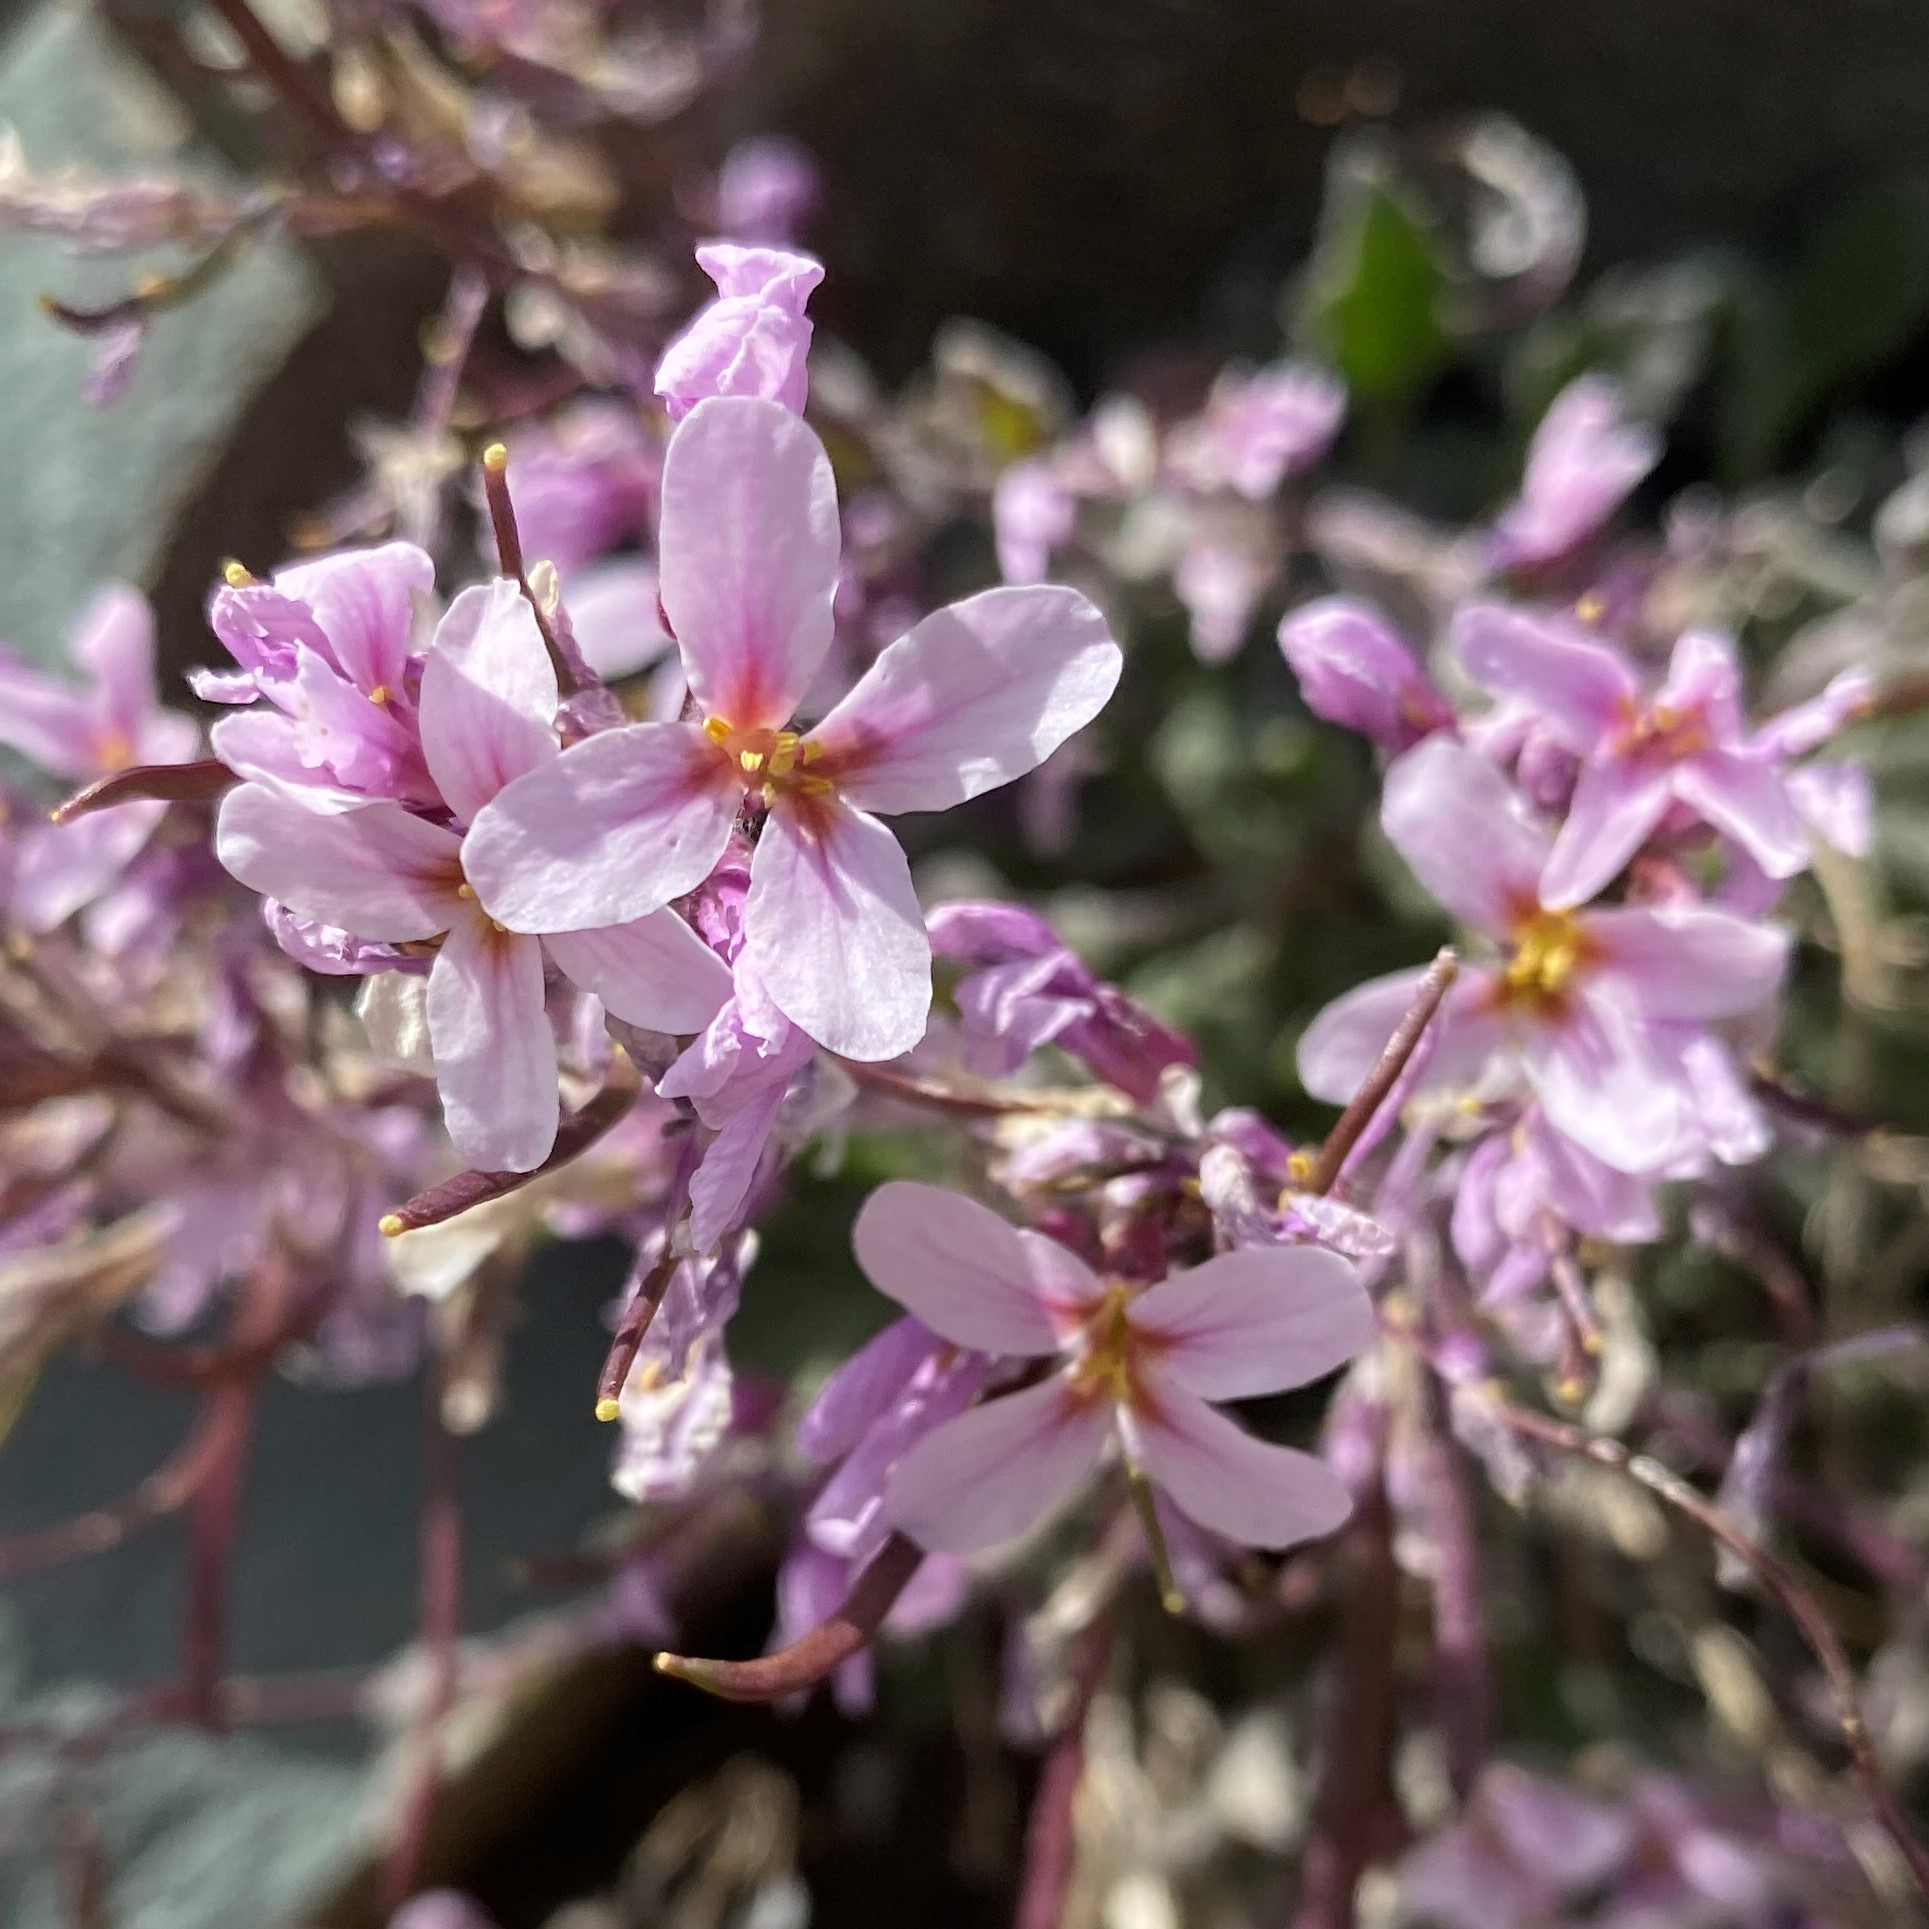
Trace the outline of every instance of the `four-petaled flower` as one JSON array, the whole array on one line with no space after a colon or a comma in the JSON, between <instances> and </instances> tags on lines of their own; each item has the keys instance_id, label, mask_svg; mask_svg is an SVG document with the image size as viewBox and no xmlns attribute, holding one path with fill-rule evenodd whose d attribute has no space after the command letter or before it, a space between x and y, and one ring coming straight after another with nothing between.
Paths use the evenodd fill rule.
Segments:
<instances>
[{"instance_id":1,"label":"four-petaled flower","mask_svg":"<svg viewBox=\"0 0 1929 1929\"><path fill-rule=\"evenodd\" d=\"M1709 1133L1699 1114L1709 1100L1706 1059L1723 1051L1706 1026L1762 1008L1780 984L1789 945L1786 932L1709 906L1683 904L1562 909L1543 894L1550 841L1531 811L1494 766L1450 737L1434 735L1395 761L1387 775L1382 821L1388 837L1435 899L1501 951L1496 963L1463 969L1442 1008L1424 1081L1434 1086L1462 1083L1512 1058L1553 1125L1617 1171L1656 1172L1701 1152ZM1360 1087L1413 998L1421 973L1409 970L1375 980L1330 1004L1309 1027L1298 1050L1301 1080L1314 1096L1342 1103Z\"/></svg>"},{"instance_id":2,"label":"four-petaled flower","mask_svg":"<svg viewBox=\"0 0 1929 1929\"><path fill-rule=\"evenodd\" d=\"M966 1554L1012 1538L1070 1499L1116 1436L1131 1464L1195 1523L1244 1544L1274 1549L1331 1532L1345 1520L1349 1503L1339 1480L1318 1458L1253 1437L1211 1404L1294 1388L1331 1372L1366 1347L1375 1331L1373 1309L1348 1260L1314 1247L1249 1249L1228 1253L1149 1287L1102 1278L1075 1255L1038 1232L1016 1229L981 1204L933 1186L899 1180L871 1194L853 1232L857 1258L872 1282L946 1341L987 1354L1054 1361L1046 1379L978 1405L930 1432L899 1461L886 1488L886 1514L927 1550Z\"/></svg>"},{"instance_id":3,"label":"four-petaled flower","mask_svg":"<svg viewBox=\"0 0 1929 1929\"><path fill-rule=\"evenodd\" d=\"M669 910L539 937L508 932L485 914L465 874L468 844L462 831L506 783L556 762L557 681L532 613L516 585L500 579L458 594L438 629L421 676L420 713L422 754L455 827L444 826L388 800L327 814L309 810L281 790L246 782L223 799L215 847L225 867L248 886L358 938L396 944L440 940L427 985L427 1017L437 1080L450 1137L463 1158L486 1169L521 1171L539 1166L554 1144L558 1112L556 1047L545 1004L545 958L622 1020L678 1035L701 1031L731 992L730 970Z\"/></svg>"},{"instance_id":4,"label":"four-petaled flower","mask_svg":"<svg viewBox=\"0 0 1929 1929\"><path fill-rule=\"evenodd\" d=\"M1677 642L1666 680L1650 697L1619 653L1568 624L1493 605L1474 605L1456 619L1453 642L1462 668L1480 686L1535 713L1551 738L1583 761L1565 821L1549 857L1540 892L1551 909L1570 909L1592 897L1613 879L1677 804L1733 841L1771 878L1791 877L1809 863L1809 837L1773 754L1751 742L1740 710L1740 672L1730 643L1702 631L1686 633Z\"/></svg>"},{"instance_id":5,"label":"four-petaled flower","mask_svg":"<svg viewBox=\"0 0 1929 1929\"><path fill-rule=\"evenodd\" d=\"M666 453L660 537L660 594L702 721L638 724L594 735L508 784L476 817L463 861L487 912L510 930L547 933L628 922L695 888L712 872L746 803L765 809L745 909L746 955L774 1006L823 1047L857 1060L894 1058L920 1041L930 1006L930 948L903 851L875 814L945 809L1027 773L1098 712L1116 685L1122 658L1099 613L1083 596L1062 587L997 588L935 612L889 647L845 698L807 735L788 728L830 645L841 549L835 487L825 450L804 422L777 403L745 397L701 401L679 427Z\"/></svg>"}]
</instances>

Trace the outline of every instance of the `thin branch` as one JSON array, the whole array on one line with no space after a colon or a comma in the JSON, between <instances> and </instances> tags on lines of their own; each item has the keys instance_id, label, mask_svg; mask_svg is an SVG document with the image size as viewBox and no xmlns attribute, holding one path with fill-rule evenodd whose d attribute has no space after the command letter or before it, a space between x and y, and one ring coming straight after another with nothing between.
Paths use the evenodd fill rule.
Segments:
<instances>
[{"instance_id":1,"label":"thin branch","mask_svg":"<svg viewBox=\"0 0 1929 1929\"><path fill-rule=\"evenodd\" d=\"M457 1437L442 1422L443 1375L438 1366L427 1375L427 1439L425 1453L425 1490L420 1529L419 1577L421 1641L429 1662L429 1691L414 1738L416 1762L400 1829L382 1873L383 1916L392 1916L413 1891L420 1875L441 1778L443 1729L456 1697L462 1592L462 1519L459 1494Z\"/></svg>"},{"instance_id":2,"label":"thin branch","mask_svg":"<svg viewBox=\"0 0 1929 1929\"><path fill-rule=\"evenodd\" d=\"M658 1653L654 1665L658 1671L726 1700L757 1703L774 1701L818 1685L867 1646L923 1561L923 1551L901 1534L894 1534L859 1576L837 1613L784 1650L750 1661L736 1662Z\"/></svg>"},{"instance_id":3,"label":"thin branch","mask_svg":"<svg viewBox=\"0 0 1929 1929\"><path fill-rule=\"evenodd\" d=\"M1085 1766L1087 1728L1091 1708L1103 1680L1112 1650L1113 1616L1107 1610L1084 1631L1072 1670L1073 1700L1065 1724L1051 1748L1039 1778L1026 1833L1023 1880L1013 1929L1060 1929L1077 1862L1076 1801Z\"/></svg>"},{"instance_id":4,"label":"thin branch","mask_svg":"<svg viewBox=\"0 0 1929 1929\"><path fill-rule=\"evenodd\" d=\"M516 582L532 612L564 696L572 696L587 687L583 666L566 648L549 613L530 582L507 478L509 454L503 443L494 441L483 451L481 466L486 504L498 552L501 574Z\"/></svg>"},{"instance_id":5,"label":"thin branch","mask_svg":"<svg viewBox=\"0 0 1929 1929\"><path fill-rule=\"evenodd\" d=\"M206 1728L219 1729L222 1723L221 1684L225 1676L231 1557L245 1484L258 1387L257 1381L224 1384L210 1399L209 1423L220 1439L210 1467L192 1497L183 1647L182 1696L186 1718Z\"/></svg>"},{"instance_id":6,"label":"thin branch","mask_svg":"<svg viewBox=\"0 0 1929 1929\"><path fill-rule=\"evenodd\" d=\"M1452 1432L1444 1387L1428 1374L1425 1400L1427 1436L1422 1468L1437 1546L1434 1576L1434 1697L1454 1791L1463 1803L1471 1796L1488 1753L1493 1714L1492 1677L1486 1642L1483 1561L1466 1452Z\"/></svg>"},{"instance_id":7,"label":"thin branch","mask_svg":"<svg viewBox=\"0 0 1929 1929\"><path fill-rule=\"evenodd\" d=\"M474 1207L514 1193L576 1159L606 1135L633 1108L640 1091L640 1079L627 1056L619 1051L613 1058L608 1082L590 1101L561 1121L552 1151L542 1164L528 1172L466 1171L420 1193L380 1220L380 1230L389 1237L445 1222Z\"/></svg>"},{"instance_id":8,"label":"thin branch","mask_svg":"<svg viewBox=\"0 0 1929 1929\"><path fill-rule=\"evenodd\" d=\"M619 1418L621 1394L642 1344L659 1309L681 1259L666 1238L665 1249L641 1276L634 1292L626 1302L598 1377L594 1412L598 1420L607 1423Z\"/></svg>"},{"instance_id":9,"label":"thin branch","mask_svg":"<svg viewBox=\"0 0 1929 1929\"><path fill-rule=\"evenodd\" d=\"M1589 1433L1584 1428L1498 1400L1488 1411L1516 1434L1624 1473L1690 1520L1742 1564L1785 1610L1820 1665L1835 1705L1837 1722L1854 1770L1875 1816L1905 1861L1920 1893L1929 1901L1929 1854L1916 1836L1890 1786L1863 1715L1854 1669L1824 1610L1790 1569L1742 1530L1720 1508L1661 1462L1633 1452L1618 1440Z\"/></svg>"},{"instance_id":10,"label":"thin branch","mask_svg":"<svg viewBox=\"0 0 1929 1929\"><path fill-rule=\"evenodd\" d=\"M1451 948L1442 948L1422 978L1411 1006L1399 1023L1375 1067L1328 1134L1312 1164L1305 1190L1316 1196L1330 1192L1340 1176L1346 1158L1395 1087L1458 973L1458 960Z\"/></svg>"}]
</instances>

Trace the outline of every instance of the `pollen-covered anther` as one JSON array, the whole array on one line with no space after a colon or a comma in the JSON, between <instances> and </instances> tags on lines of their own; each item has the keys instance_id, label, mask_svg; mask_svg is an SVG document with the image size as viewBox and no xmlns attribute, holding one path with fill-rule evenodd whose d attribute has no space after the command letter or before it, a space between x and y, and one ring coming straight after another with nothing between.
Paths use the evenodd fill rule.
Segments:
<instances>
[{"instance_id":1,"label":"pollen-covered anther","mask_svg":"<svg viewBox=\"0 0 1929 1929\"><path fill-rule=\"evenodd\" d=\"M368 701L379 707L388 705L392 700L393 694L386 684L377 684L368 693Z\"/></svg>"}]
</instances>

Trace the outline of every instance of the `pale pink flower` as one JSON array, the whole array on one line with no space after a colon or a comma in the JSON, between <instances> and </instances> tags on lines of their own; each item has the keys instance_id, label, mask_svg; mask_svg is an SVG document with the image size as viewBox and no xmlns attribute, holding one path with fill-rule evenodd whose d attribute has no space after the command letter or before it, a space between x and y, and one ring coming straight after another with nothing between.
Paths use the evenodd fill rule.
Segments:
<instances>
[{"instance_id":1,"label":"pale pink flower","mask_svg":"<svg viewBox=\"0 0 1929 1929\"><path fill-rule=\"evenodd\" d=\"M204 701L244 707L212 726L214 754L244 779L277 788L315 811L353 809L376 797L432 806L437 794L420 743L416 704L422 665L415 604L433 588L434 564L421 548L400 542L333 554L277 572L271 582L233 581L217 591L209 608L210 625L240 666L238 671L193 670L188 680Z\"/></svg>"},{"instance_id":2,"label":"pale pink flower","mask_svg":"<svg viewBox=\"0 0 1929 1929\"><path fill-rule=\"evenodd\" d=\"M1550 842L1545 829L1501 773L1477 753L1445 736L1432 736L1397 760L1388 770L1382 820L1386 834L1431 895L1501 954L1494 963L1465 966L1443 1005L1424 1085L1463 1085L1500 1070L1518 1071L1556 1128L1619 1172L1653 1173L1692 1156L1708 1145L1706 1062L1726 1052L1709 1025L1761 1010L1779 987L1789 950L1786 931L1701 904L1627 905L1581 910L1551 905L1541 893ZM1372 981L1329 1005L1310 1025L1298 1048L1301 1079L1310 1093L1338 1104L1353 1096L1414 997L1421 973L1410 970Z\"/></svg>"},{"instance_id":3,"label":"pale pink flower","mask_svg":"<svg viewBox=\"0 0 1929 1929\"><path fill-rule=\"evenodd\" d=\"M1243 1544L1277 1548L1334 1531L1349 1512L1344 1489L1322 1461L1250 1435L1212 1405L1303 1385L1336 1369L1370 1343L1373 1311L1349 1261L1313 1247L1254 1249L1226 1254L1148 1288L1099 1277L1071 1252L1039 1233L1016 1229L983 1206L942 1188L902 1181L883 1185L867 1200L853 1232L857 1257L872 1282L953 1345L995 1355L1057 1362L1043 1381L971 1408L924 1437L899 1461L886 1486L886 1514L928 1551L970 1553L1012 1538L1067 1502L1097 1466L1115 1435L1133 1464L1191 1521Z\"/></svg>"},{"instance_id":4,"label":"pale pink flower","mask_svg":"<svg viewBox=\"0 0 1929 1929\"><path fill-rule=\"evenodd\" d=\"M109 585L85 605L68 640L69 656L86 677L84 688L47 674L0 646L0 740L45 771L75 787L136 764L181 763L194 755L198 733L190 720L162 709L156 697L153 618L145 600L132 588ZM146 845L167 807L159 802L135 802L62 825L30 824L18 833L7 896L10 914L29 931L49 931L106 891Z\"/></svg>"},{"instance_id":5,"label":"pale pink flower","mask_svg":"<svg viewBox=\"0 0 1929 1929\"><path fill-rule=\"evenodd\" d=\"M1204 414L1174 434L1167 461L1176 480L1193 489L1228 489L1254 503L1269 500L1285 479L1312 466L1331 446L1344 418L1347 399L1346 385L1330 372L1306 362L1286 360L1258 370L1228 369L1215 383Z\"/></svg>"},{"instance_id":6,"label":"pale pink flower","mask_svg":"<svg viewBox=\"0 0 1929 1929\"><path fill-rule=\"evenodd\" d=\"M737 142L725 155L716 183L717 213L722 230L739 242L784 248L792 246L819 208L823 197L821 177L815 159L803 143L784 135L763 135Z\"/></svg>"},{"instance_id":7,"label":"pale pink flower","mask_svg":"<svg viewBox=\"0 0 1929 1929\"><path fill-rule=\"evenodd\" d=\"M1531 709L1549 736L1582 761L1567 814L1541 886L1550 908L1570 908L1595 895L1615 877L1677 805L1732 840L1770 877L1787 878L1807 866L1809 847L1804 824L1774 755L1751 742L1740 709L1740 674L1731 643L1710 633L1688 632L1677 642L1666 680L1650 696L1620 654L1572 624L1487 603L1464 609L1454 624L1454 649L1469 677L1499 698Z\"/></svg>"},{"instance_id":8,"label":"pale pink flower","mask_svg":"<svg viewBox=\"0 0 1929 1929\"><path fill-rule=\"evenodd\" d=\"M695 260L717 286L718 295L665 350L656 372L655 387L672 421L679 421L703 400L722 396L763 398L801 415L808 393L807 357L813 326L803 310L824 275L821 265L808 255L718 241L697 248Z\"/></svg>"},{"instance_id":9,"label":"pale pink flower","mask_svg":"<svg viewBox=\"0 0 1929 1929\"><path fill-rule=\"evenodd\" d=\"M1502 570L1560 561L1597 532L1659 459L1662 439L1651 427L1627 420L1620 390L1610 379L1586 374L1566 386L1547 409L1530 446L1520 497L1498 518L1494 531L1494 566Z\"/></svg>"},{"instance_id":10,"label":"pale pink flower","mask_svg":"<svg viewBox=\"0 0 1929 1929\"><path fill-rule=\"evenodd\" d=\"M1316 716L1358 732L1390 754L1405 750L1428 733L1453 726L1453 713L1407 645L1373 606L1353 598L1335 595L1318 599L1292 611L1279 623L1278 640L1283 655L1297 677L1303 699Z\"/></svg>"},{"instance_id":11,"label":"pale pink flower","mask_svg":"<svg viewBox=\"0 0 1929 1929\"><path fill-rule=\"evenodd\" d=\"M737 397L700 403L674 435L665 461L660 594L702 722L638 724L593 736L507 786L476 818L464 862L489 913L512 930L551 932L629 921L697 887L721 859L745 802L765 806L745 910L745 954L774 1007L825 1048L857 1060L892 1058L919 1042L930 1008L930 948L903 851L875 813L945 809L1027 773L1100 710L1117 682L1122 659L1097 610L1079 594L1057 586L995 589L930 614L886 650L831 714L805 734L786 727L830 646L839 569L839 522L831 466L813 432L776 402Z\"/></svg>"},{"instance_id":12,"label":"pale pink flower","mask_svg":"<svg viewBox=\"0 0 1929 1929\"><path fill-rule=\"evenodd\" d=\"M386 800L330 814L311 811L278 789L246 782L223 799L215 840L220 861L243 883L358 939L395 944L440 940L426 990L431 1048L449 1134L462 1158L485 1169L528 1170L541 1163L553 1145L558 1113L556 1046L546 1009L545 963L552 964L617 1018L653 1030L688 1035L706 1026L730 992L728 968L668 910L540 937L506 931L485 914L465 876L466 836ZM500 580L459 594L438 629L421 677L422 749L442 800L458 826L470 822L505 784L556 760L557 680L526 600L514 584Z\"/></svg>"}]
</instances>

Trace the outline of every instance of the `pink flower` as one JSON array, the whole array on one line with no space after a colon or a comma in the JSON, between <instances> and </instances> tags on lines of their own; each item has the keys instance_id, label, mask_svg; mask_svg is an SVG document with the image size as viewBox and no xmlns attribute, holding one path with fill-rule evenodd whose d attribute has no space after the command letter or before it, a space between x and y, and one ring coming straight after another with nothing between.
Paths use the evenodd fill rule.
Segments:
<instances>
[{"instance_id":1,"label":"pink flower","mask_svg":"<svg viewBox=\"0 0 1929 1929\"><path fill-rule=\"evenodd\" d=\"M1750 743L1740 712L1740 676L1731 645L1714 635L1690 631L1677 642L1666 681L1649 697L1622 656L1570 624L1493 605L1473 605L1455 619L1454 648L1469 677L1499 698L1531 707L1550 737L1583 761L1565 822L1551 853L1541 892L1550 908L1570 908L1592 897L1613 879L1677 805L1733 840L1769 877L1792 877L1808 862L1808 842L1800 815L1772 755Z\"/></svg>"},{"instance_id":2,"label":"pink flower","mask_svg":"<svg viewBox=\"0 0 1929 1929\"><path fill-rule=\"evenodd\" d=\"M718 240L696 249L697 263L717 286L718 295L667 348L656 371L655 388L673 422L682 420L702 399L725 396L766 398L801 416L807 396L807 356L813 328L803 310L823 276L822 266L811 257L774 248L748 247Z\"/></svg>"},{"instance_id":3,"label":"pink flower","mask_svg":"<svg viewBox=\"0 0 1929 1929\"><path fill-rule=\"evenodd\" d=\"M1077 523L1077 495L1050 459L1038 456L1011 463L1001 471L993 490L992 511L995 545L1003 578L1009 584L1029 584L1042 580L1048 573L1052 552L1070 540Z\"/></svg>"},{"instance_id":4,"label":"pink flower","mask_svg":"<svg viewBox=\"0 0 1929 1929\"><path fill-rule=\"evenodd\" d=\"M1305 703L1317 716L1360 733L1388 753L1402 751L1433 731L1453 726L1453 714L1407 646L1374 608L1352 598L1330 595L1290 612L1278 625L1279 648L1298 679Z\"/></svg>"},{"instance_id":5,"label":"pink flower","mask_svg":"<svg viewBox=\"0 0 1929 1929\"><path fill-rule=\"evenodd\" d=\"M1620 390L1609 379L1586 374L1565 387L1548 408L1530 445L1521 495L1495 522L1493 566L1502 570L1561 561L1599 529L1660 458L1662 440L1651 427L1626 421Z\"/></svg>"},{"instance_id":6,"label":"pink flower","mask_svg":"<svg viewBox=\"0 0 1929 1929\"><path fill-rule=\"evenodd\" d=\"M1215 382L1205 413L1174 436L1169 459L1179 481L1194 489L1227 488L1253 502L1268 501L1286 478L1310 467L1329 449L1345 415L1346 386L1332 373L1307 363L1289 360L1252 372L1230 369Z\"/></svg>"},{"instance_id":7,"label":"pink flower","mask_svg":"<svg viewBox=\"0 0 1929 1929\"><path fill-rule=\"evenodd\" d=\"M416 643L415 604L433 588L433 563L411 543L393 543L376 548L346 551L280 571L270 583L234 581L217 591L209 610L211 626L241 667L238 672L191 671L189 681L204 701L249 707L216 722L210 735L216 756L246 780L278 788L315 811L352 809L378 796L428 806L437 794L422 752L416 712L422 653Z\"/></svg>"},{"instance_id":8,"label":"pink flower","mask_svg":"<svg viewBox=\"0 0 1929 1929\"><path fill-rule=\"evenodd\" d=\"M329 814L313 812L278 789L246 782L224 798L217 825L216 854L235 877L295 911L373 943L439 942L426 990L430 1041L449 1134L462 1158L485 1169L526 1171L542 1163L554 1141L558 1109L555 1041L546 1012L545 962L600 999L613 1016L649 1029L687 1035L706 1026L730 991L728 969L668 910L541 938L509 932L485 915L465 874L466 836L386 800ZM439 794L458 825L472 821L505 784L556 761L557 682L532 614L516 585L500 580L459 594L437 631L421 677L422 749Z\"/></svg>"},{"instance_id":9,"label":"pink flower","mask_svg":"<svg viewBox=\"0 0 1929 1929\"><path fill-rule=\"evenodd\" d=\"M156 698L153 619L146 601L132 588L111 586L99 591L83 609L68 642L69 654L88 679L83 689L46 674L0 646L0 741L74 787L135 764L181 763L194 755L198 731L189 720L160 708ZM145 846L167 809L158 802L135 802L64 825L30 824L19 833L7 895L9 913L29 931L50 931L107 890Z\"/></svg>"},{"instance_id":10,"label":"pink flower","mask_svg":"<svg viewBox=\"0 0 1929 1929\"><path fill-rule=\"evenodd\" d=\"M723 230L736 241L782 248L791 246L816 212L823 197L819 169L809 150L800 141L781 135L766 135L739 141L726 154L717 179L717 215Z\"/></svg>"},{"instance_id":11,"label":"pink flower","mask_svg":"<svg viewBox=\"0 0 1929 1929\"><path fill-rule=\"evenodd\" d=\"M765 806L745 910L745 953L772 1005L826 1049L864 1061L894 1057L919 1042L929 1011L930 949L904 854L875 813L945 809L1024 774L1098 713L1116 684L1122 658L1095 607L1064 587L995 589L931 614L886 650L840 704L807 734L786 727L830 645L839 566L838 514L830 465L814 433L775 402L732 397L700 403L674 434L665 462L660 593L703 722L637 724L591 737L511 784L477 816L464 862L485 907L510 930L550 932L629 921L698 886L722 857L745 801Z\"/></svg>"},{"instance_id":12,"label":"pink flower","mask_svg":"<svg viewBox=\"0 0 1929 1929\"><path fill-rule=\"evenodd\" d=\"M886 1487L886 1514L927 1550L967 1554L1012 1538L1072 1498L1117 1435L1130 1459L1191 1521L1243 1544L1276 1547L1332 1532L1349 1511L1342 1486L1319 1460L1248 1434L1210 1404L1301 1386L1335 1369L1367 1345L1375 1329L1372 1309L1347 1260L1312 1247L1228 1253L1146 1289L1097 1276L1069 1251L1036 1232L1018 1230L974 1201L936 1187L900 1180L875 1190L858 1217L853 1239L859 1262L874 1284L954 1345L996 1355L1057 1361L1047 1379L965 1411L926 1436L899 1461Z\"/></svg>"},{"instance_id":13,"label":"pink flower","mask_svg":"<svg viewBox=\"0 0 1929 1929\"><path fill-rule=\"evenodd\" d=\"M1467 926L1499 947L1496 963L1464 969L1443 1006L1424 1082L1431 1086L1466 1084L1495 1069L1518 1070L1556 1128L1619 1172L1651 1173L1698 1153L1706 1144L1704 1057L1725 1055L1708 1024L1760 1009L1779 986L1789 947L1786 932L1703 905L1620 906L1581 911L1548 904L1540 886L1549 848L1547 833L1500 772L1473 750L1437 735L1404 754L1388 770L1382 819L1386 834L1430 893ZM1340 1103L1357 1091L1408 1006L1421 973L1409 970L1374 981L1330 1004L1311 1024L1298 1049L1301 1079L1313 1096Z\"/></svg>"}]
</instances>

